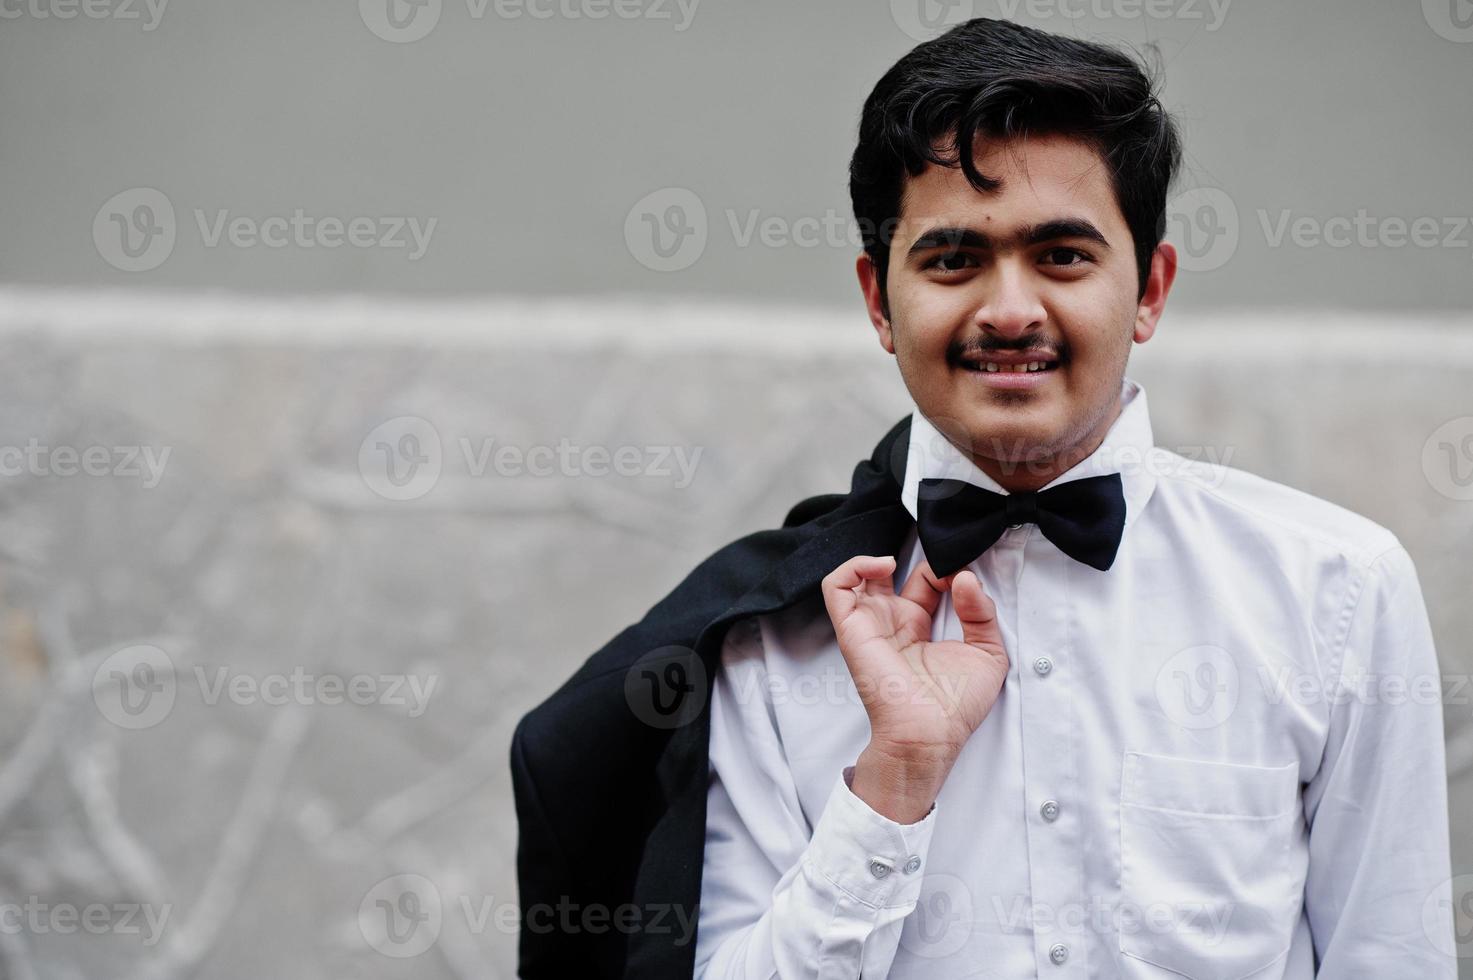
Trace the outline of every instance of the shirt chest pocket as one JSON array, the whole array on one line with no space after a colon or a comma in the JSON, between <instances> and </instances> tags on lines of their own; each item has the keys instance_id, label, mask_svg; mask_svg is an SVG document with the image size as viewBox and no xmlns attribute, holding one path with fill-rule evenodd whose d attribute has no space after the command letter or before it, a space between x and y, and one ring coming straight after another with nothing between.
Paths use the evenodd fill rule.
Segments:
<instances>
[{"instance_id":1,"label":"shirt chest pocket","mask_svg":"<svg viewBox=\"0 0 1473 980\"><path fill-rule=\"evenodd\" d=\"M1121 908L1117 916L1120 952L1185 977L1240 980L1270 965L1288 950L1301 905L1307 854L1299 843L1301 820L1297 763L1270 767L1128 752L1124 754L1120 806Z\"/></svg>"}]
</instances>

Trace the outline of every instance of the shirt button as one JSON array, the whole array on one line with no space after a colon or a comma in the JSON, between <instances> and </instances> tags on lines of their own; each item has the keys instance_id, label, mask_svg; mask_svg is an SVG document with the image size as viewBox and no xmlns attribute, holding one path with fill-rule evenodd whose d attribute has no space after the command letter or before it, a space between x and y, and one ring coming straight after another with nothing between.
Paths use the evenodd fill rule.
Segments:
<instances>
[{"instance_id":1,"label":"shirt button","mask_svg":"<svg viewBox=\"0 0 1473 980\"><path fill-rule=\"evenodd\" d=\"M1060 808L1058 802L1051 800L1047 800L1040 806L1040 812L1045 820L1051 822L1057 819Z\"/></svg>"},{"instance_id":2,"label":"shirt button","mask_svg":"<svg viewBox=\"0 0 1473 980\"><path fill-rule=\"evenodd\" d=\"M882 879L888 876L892 870L891 866L885 862L877 859L870 861L869 867L870 873L877 879Z\"/></svg>"},{"instance_id":3,"label":"shirt button","mask_svg":"<svg viewBox=\"0 0 1473 980\"><path fill-rule=\"evenodd\" d=\"M1068 956L1068 947L1060 942L1051 946L1049 953L1050 960L1055 964L1061 964L1065 962Z\"/></svg>"},{"instance_id":4,"label":"shirt button","mask_svg":"<svg viewBox=\"0 0 1473 980\"><path fill-rule=\"evenodd\" d=\"M1033 664L1035 671L1040 675L1046 675L1052 670L1052 662L1050 658L1046 657L1038 657Z\"/></svg>"},{"instance_id":5,"label":"shirt button","mask_svg":"<svg viewBox=\"0 0 1473 980\"><path fill-rule=\"evenodd\" d=\"M902 869L905 874L913 874L920 869L922 862L921 858L917 855L911 856Z\"/></svg>"}]
</instances>

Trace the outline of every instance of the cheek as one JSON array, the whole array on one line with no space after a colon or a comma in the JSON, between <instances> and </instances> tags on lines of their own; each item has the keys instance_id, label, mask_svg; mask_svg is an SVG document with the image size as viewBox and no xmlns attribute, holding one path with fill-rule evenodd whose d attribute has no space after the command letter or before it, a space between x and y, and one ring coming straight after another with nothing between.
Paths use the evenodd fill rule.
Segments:
<instances>
[{"instance_id":1,"label":"cheek","mask_svg":"<svg viewBox=\"0 0 1473 980\"><path fill-rule=\"evenodd\" d=\"M1132 336L1136 306L1132 300L1124 299L1111 290L1087 295L1081 290L1057 298L1050 306L1051 317L1060 328L1075 360L1094 361L1115 359L1128 350Z\"/></svg>"},{"instance_id":2,"label":"cheek","mask_svg":"<svg viewBox=\"0 0 1473 980\"><path fill-rule=\"evenodd\" d=\"M893 338L898 353L903 352L915 358L929 358L944 352L950 333L947 321L938 317L938 311L919 305L907 304L893 322L894 326Z\"/></svg>"},{"instance_id":3,"label":"cheek","mask_svg":"<svg viewBox=\"0 0 1473 980\"><path fill-rule=\"evenodd\" d=\"M944 354L953 337L966 332L960 328L967 320L969 308L965 291L958 289L947 290L921 287L906 290L899 304L892 306L892 310L903 310L898 321L895 339L897 348L903 346L910 352L922 357L944 360Z\"/></svg>"},{"instance_id":4,"label":"cheek","mask_svg":"<svg viewBox=\"0 0 1473 980\"><path fill-rule=\"evenodd\" d=\"M905 378L925 384L925 380L938 370L938 365L944 355L942 349L938 349L935 338L937 330L915 319L910 319L897 326L894 340L898 364Z\"/></svg>"}]
</instances>

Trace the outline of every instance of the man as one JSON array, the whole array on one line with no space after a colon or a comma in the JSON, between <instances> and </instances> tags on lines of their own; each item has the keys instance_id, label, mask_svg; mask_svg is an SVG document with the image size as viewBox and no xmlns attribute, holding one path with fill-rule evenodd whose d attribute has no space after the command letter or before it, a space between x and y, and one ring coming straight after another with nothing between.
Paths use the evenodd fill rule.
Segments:
<instances>
[{"instance_id":1,"label":"man","mask_svg":"<svg viewBox=\"0 0 1473 980\"><path fill-rule=\"evenodd\" d=\"M1440 701L1358 697L1357 677L1438 677L1421 591L1409 556L1389 530L1331 504L1238 470L1195 464L1153 445L1145 391L1124 374L1131 345L1152 337L1176 274L1176 250L1162 240L1166 194L1180 156L1176 133L1139 66L1118 51L982 18L918 47L887 72L864 106L850 187L866 248L856 267L871 319L917 406L856 469L850 493L801 502L783 526L723 548L522 721L513 740L525 977L1352 977L1452 978L1450 872Z\"/></svg>"}]
</instances>

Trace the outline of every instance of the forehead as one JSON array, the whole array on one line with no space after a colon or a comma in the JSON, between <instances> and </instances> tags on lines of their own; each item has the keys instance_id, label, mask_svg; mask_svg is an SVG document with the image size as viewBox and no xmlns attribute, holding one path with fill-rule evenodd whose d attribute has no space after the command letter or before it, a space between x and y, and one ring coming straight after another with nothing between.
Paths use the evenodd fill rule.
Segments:
<instances>
[{"instance_id":1,"label":"forehead","mask_svg":"<svg viewBox=\"0 0 1473 980\"><path fill-rule=\"evenodd\" d=\"M975 162L983 175L1001 183L996 190L984 193L971 185L959 167L940 167L929 163L920 175L906 177L902 191L899 235L913 239L923 228L941 223L970 224L980 221L1031 223L1066 214L1088 219L1108 235L1126 229L1107 163L1093 146L1076 138L1052 135L1036 135L1007 141L980 142Z\"/></svg>"}]
</instances>

